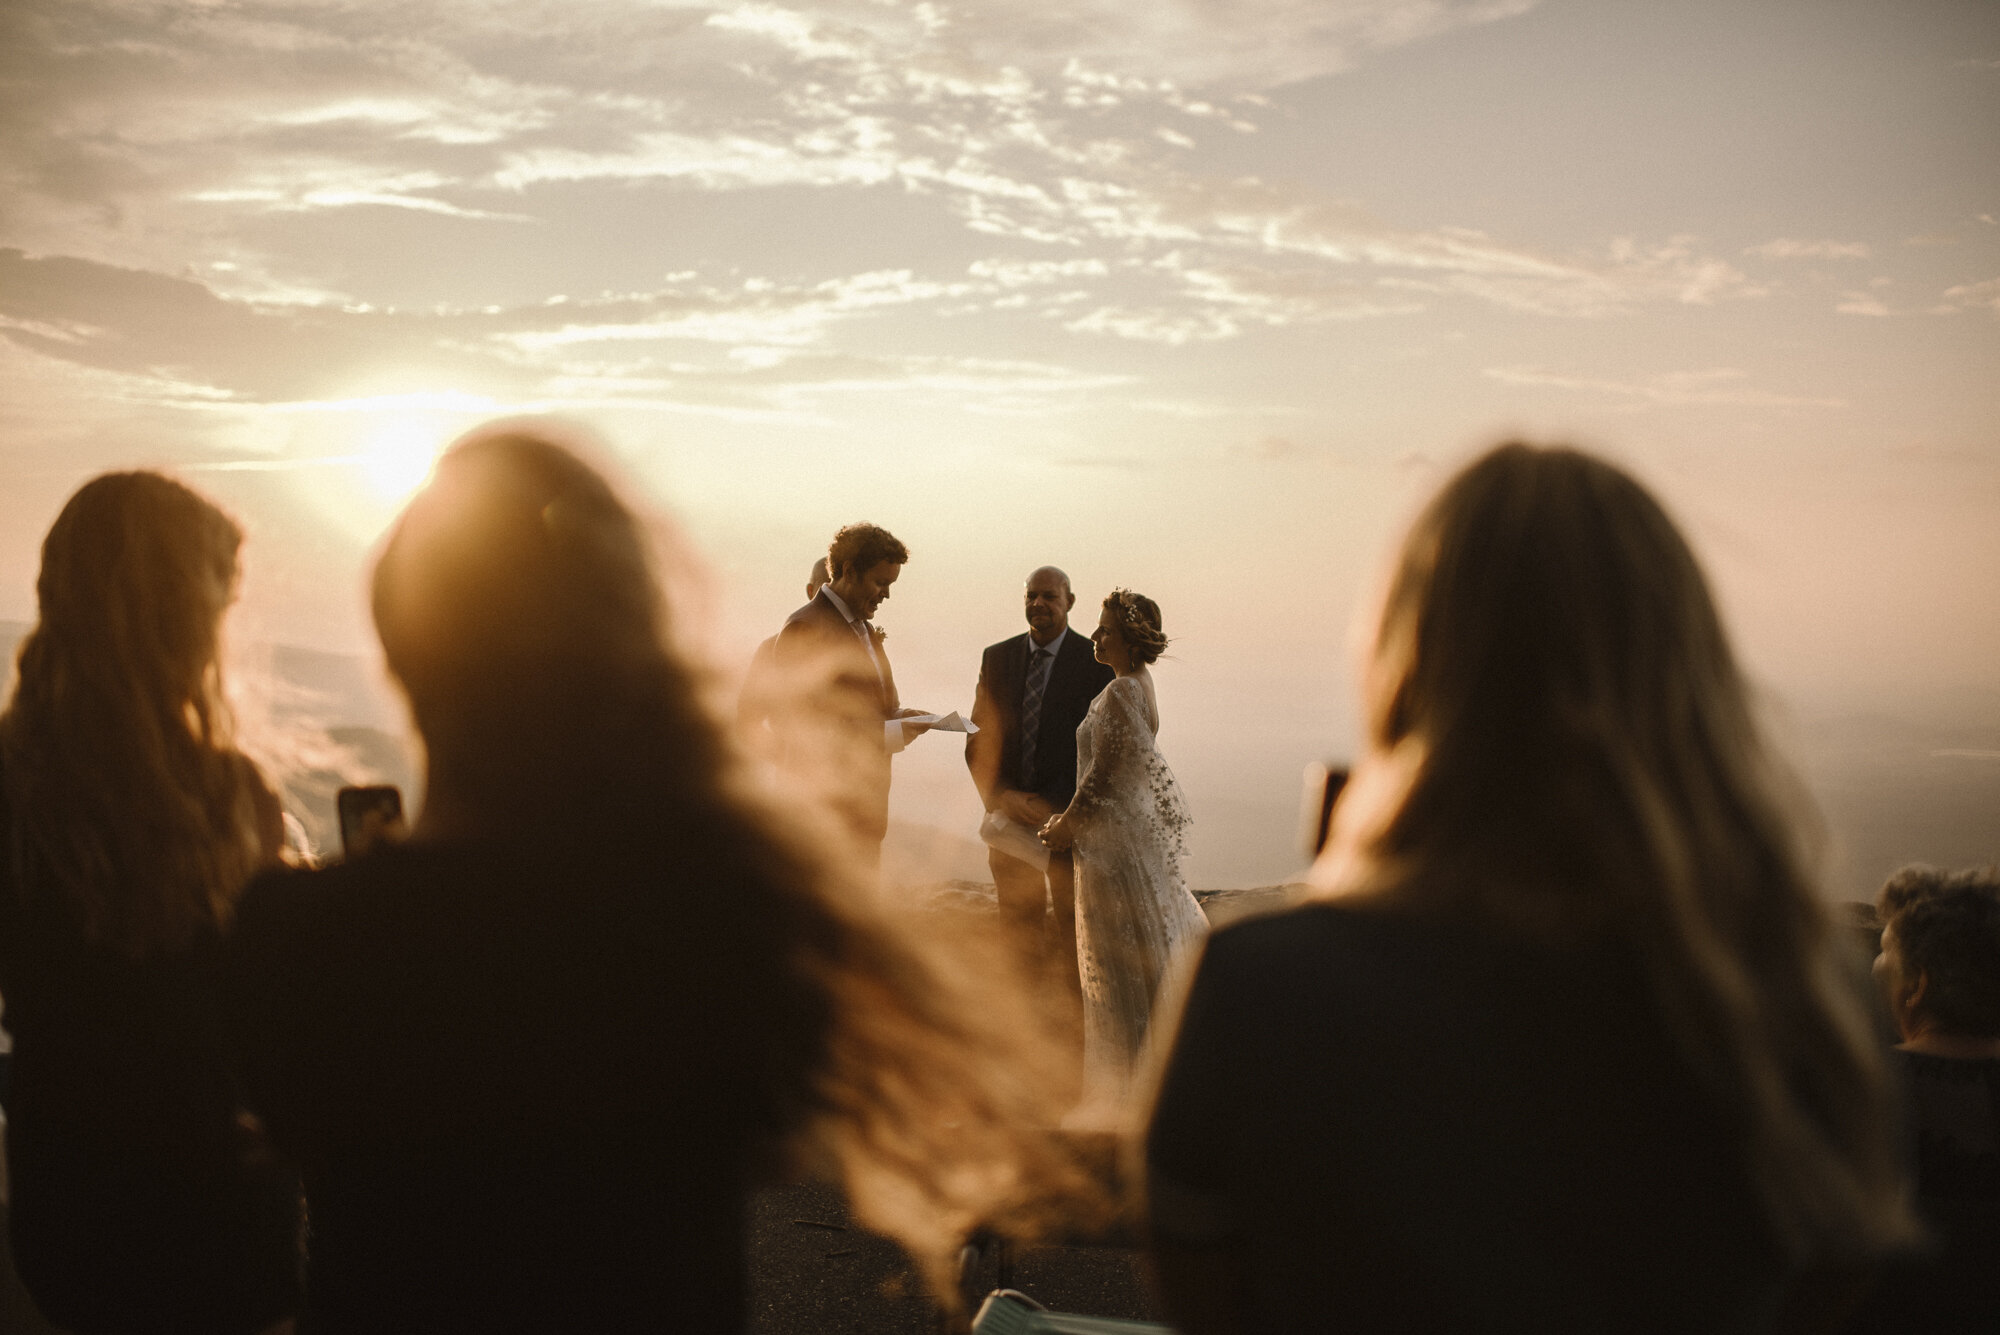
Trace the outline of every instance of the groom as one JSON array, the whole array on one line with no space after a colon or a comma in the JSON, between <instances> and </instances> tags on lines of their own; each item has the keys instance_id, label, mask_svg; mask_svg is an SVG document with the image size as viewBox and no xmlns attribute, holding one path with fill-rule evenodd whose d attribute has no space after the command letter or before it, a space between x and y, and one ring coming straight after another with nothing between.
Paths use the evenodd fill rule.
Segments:
<instances>
[{"instance_id":1,"label":"groom","mask_svg":"<svg viewBox=\"0 0 2000 1335\"><path fill-rule=\"evenodd\" d=\"M1068 616L1076 600L1066 573L1047 565L1027 577L1024 599L1028 632L985 649L971 718L980 730L967 737L966 762L986 808L1034 831L1071 801L1077 784L1076 731L1097 694L1113 679L1112 669L1095 661L1090 640L1068 629ZM1056 961L1071 992L1078 990L1072 853L1051 852L1046 874L1034 865L990 847L989 863L998 893L1002 920L1024 959L1041 964L1040 928L1047 905L1052 899L1061 953Z\"/></svg>"},{"instance_id":2,"label":"groom","mask_svg":"<svg viewBox=\"0 0 2000 1335\"><path fill-rule=\"evenodd\" d=\"M855 855L870 871L878 866L888 822L891 757L930 726L916 718L923 711L901 707L882 632L871 621L910 557L906 547L884 528L859 522L838 530L825 558L829 577L806 604L790 615L776 638L773 660L790 693L783 732L783 767L818 790L853 835Z\"/></svg>"}]
</instances>

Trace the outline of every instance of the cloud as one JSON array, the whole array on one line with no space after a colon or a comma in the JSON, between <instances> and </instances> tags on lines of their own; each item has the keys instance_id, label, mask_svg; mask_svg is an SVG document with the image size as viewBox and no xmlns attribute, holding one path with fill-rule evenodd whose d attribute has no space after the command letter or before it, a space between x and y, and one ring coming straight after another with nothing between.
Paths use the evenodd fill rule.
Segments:
<instances>
[{"instance_id":1,"label":"cloud","mask_svg":"<svg viewBox=\"0 0 2000 1335\"><path fill-rule=\"evenodd\" d=\"M1962 310L1985 309L2000 313L2000 279L1991 279L1979 282L1954 286L1944 291L1941 303L1935 310L1939 313L1955 313Z\"/></svg>"},{"instance_id":2,"label":"cloud","mask_svg":"<svg viewBox=\"0 0 2000 1335\"><path fill-rule=\"evenodd\" d=\"M1779 238L1745 249L1745 254L1774 259L1865 259L1871 255L1870 247L1864 243L1827 240L1802 240L1787 238Z\"/></svg>"},{"instance_id":3,"label":"cloud","mask_svg":"<svg viewBox=\"0 0 2000 1335\"><path fill-rule=\"evenodd\" d=\"M1633 405L1791 407L1845 408L1845 400L1779 394L1746 385L1747 373L1731 368L1667 373L1630 381L1565 374L1528 366L1486 368L1484 375L1503 384L1568 390L1627 401Z\"/></svg>"},{"instance_id":4,"label":"cloud","mask_svg":"<svg viewBox=\"0 0 2000 1335\"><path fill-rule=\"evenodd\" d=\"M827 331L839 322L908 306L999 300L1065 280L1094 266L984 264L957 282L927 281L902 270L872 271L802 285L762 279L706 282L691 273L656 291L471 310L400 311L360 306L290 305L225 299L199 282L65 257L37 258L0 248L0 337L46 358L121 375L129 397L161 404L320 405L444 385L485 399L797 413L831 396L889 393L946 398L983 412L1043 411L1129 383L1129 378L1024 360L931 353L859 357L827 349Z\"/></svg>"},{"instance_id":5,"label":"cloud","mask_svg":"<svg viewBox=\"0 0 2000 1335\"><path fill-rule=\"evenodd\" d=\"M351 390L357 382L401 369L457 379L470 389L494 378L490 360L457 347L442 335L452 323L362 309L257 306L225 300L198 282L66 257L30 258L17 249L0 250L0 313L9 323L4 335L19 345L62 360L157 381L171 395L268 401L329 396Z\"/></svg>"},{"instance_id":6,"label":"cloud","mask_svg":"<svg viewBox=\"0 0 2000 1335\"><path fill-rule=\"evenodd\" d=\"M1891 309L1878 298L1869 292L1856 290L1842 293L1841 298L1835 307L1836 313L1872 317L1886 317L1892 314Z\"/></svg>"},{"instance_id":7,"label":"cloud","mask_svg":"<svg viewBox=\"0 0 2000 1335\"><path fill-rule=\"evenodd\" d=\"M1535 0L1171 0L1135 5L1113 0L1079 0L1064 4L1023 1L953 6L954 17L965 37L1023 60L1068 58L1088 68L1129 71L1197 87L1234 82L1262 89L1345 70L1371 54L1521 15L1535 7Z\"/></svg>"},{"instance_id":8,"label":"cloud","mask_svg":"<svg viewBox=\"0 0 2000 1335\"><path fill-rule=\"evenodd\" d=\"M1200 134L1255 132L1275 86L1347 68L1372 53L1523 14L1531 0L1087 0L976 0L948 6L850 1L688 0L656 5L577 0L557 24L539 3L442 4L388 23L379 7L253 0L223 8L133 10L115 0L24 0L24 77L0 91L16 133L0 143L11 237L140 269L178 269L187 255L154 249L149 237L222 235L246 216L377 208L468 227L552 220L552 201L582 190L888 192L909 210L908 234L938 240L951 231L1093 259L1104 271L1069 275L1058 322L1073 333L1179 343L1231 338L1255 328L1404 314L1448 298L1546 315L1602 317L1648 304L1712 304L1768 291L1689 237L1618 240L1593 252L1547 255L1468 228L1401 229L1307 190L1204 174ZM562 330L514 329L515 347L676 336L753 337L709 312ZM794 343L842 313L820 299L776 320L769 339ZM217 254L280 287L315 286L268 255ZM1146 272L1172 255L1185 260L1178 273Z\"/></svg>"}]
</instances>

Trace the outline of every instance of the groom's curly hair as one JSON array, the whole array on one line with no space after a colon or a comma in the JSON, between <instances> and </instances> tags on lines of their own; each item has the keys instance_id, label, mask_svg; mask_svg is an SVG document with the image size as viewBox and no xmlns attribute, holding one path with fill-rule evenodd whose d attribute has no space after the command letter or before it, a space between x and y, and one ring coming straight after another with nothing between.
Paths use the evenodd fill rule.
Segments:
<instances>
[{"instance_id":1,"label":"groom's curly hair","mask_svg":"<svg viewBox=\"0 0 2000 1335\"><path fill-rule=\"evenodd\" d=\"M885 561L900 565L909 562L908 548L887 529L868 522L858 522L844 526L836 533L829 546L827 560L829 572L836 578L851 570L866 571Z\"/></svg>"},{"instance_id":2,"label":"groom's curly hair","mask_svg":"<svg viewBox=\"0 0 2000 1335\"><path fill-rule=\"evenodd\" d=\"M1104 601L1103 607L1114 612L1135 666L1144 666L1157 660L1171 643L1162 631L1162 618L1158 603L1146 596L1125 588L1113 589Z\"/></svg>"}]
</instances>

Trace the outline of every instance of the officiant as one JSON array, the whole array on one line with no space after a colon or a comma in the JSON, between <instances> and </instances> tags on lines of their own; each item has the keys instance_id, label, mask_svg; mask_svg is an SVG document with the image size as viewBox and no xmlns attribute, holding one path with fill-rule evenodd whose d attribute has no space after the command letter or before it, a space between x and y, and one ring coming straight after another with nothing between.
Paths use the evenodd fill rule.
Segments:
<instances>
[{"instance_id":1,"label":"officiant","mask_svg":"<svg viewBox=\"0 0 2000 1335\"><path fill-rule=\"evenodd\" d=\"M1031 973L1054 967L1073 996L1079 991L1072 854L1043 849L1034 834L1052 815L1068 806L1077 784L1076 731L1094 699L1112 679L1112 669L1094 660L1090 639L1069 630L1068 618L1076 600L1066 573L1046 565L1028 575L1023 595L1028 632L989 646L983 653L972 718L978 730L967 737L966 762L988 813L982 826L1004 926ZM1044 921L1053 916L1054 942L1045 939Z\"/></svg>"}]
</instances>

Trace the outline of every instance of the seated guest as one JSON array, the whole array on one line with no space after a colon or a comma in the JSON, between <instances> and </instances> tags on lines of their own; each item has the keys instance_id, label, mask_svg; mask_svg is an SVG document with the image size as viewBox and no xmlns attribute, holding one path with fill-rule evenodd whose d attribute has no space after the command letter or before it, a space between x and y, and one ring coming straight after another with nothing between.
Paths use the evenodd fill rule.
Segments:
<instances>
[{"instance_id":1,"label":"seated guest","mask_svg":"<svg viewBox=\"0 0 2000 1335\"><path fill-rule=\"evenodd\" d=\"M289 1320L298 1307L300 1210L297 1179L276 1165L246 1117L225 1060L213 1004L218 945L244 881L276 857L282 829L278 802L253 764L233 744L218 659L219 626L236 590L241 530L205 498L162 475L138 472L101 475L67 503L43 543L38 622L19 650L18 683L0 726L0 985L13 1049L6 1136L11 1241L17 1275L48 1319L75 1332L254 1332Z\"/></svg>"},{"instance_id":2,"label":"seated guest","mask_svg":"<svg viewBox=\"0 0 2000 1335\"><path fill-rule=\"evenodd\" d=\"M1432 500L1401 548L1364 667L1368 749L1336 811L1334 840L1313 871L1317 902L1216 932L1195 977L1152 1118L1147 1152L1154 1253L1171 1316L1187 1335L1213 1331L1743 1331L1767 1327L1796 1268L1867 1257L1908 1235L1889 1130L1887 1080L1796 844L1726 636L1693 553L1655 499L1619 469L1579 452L1507 444L1465 468Z\"/></svg>"},{"instance_id":3,"label":"seated guest","mask_svg":"<svg viewBox=\"0 0 2000 1335\"><path fill-rule=\"evenodd\" d=\"M1991 869L1953 872L1917 865L1900 871L1882 888L1877 905L1884 924L1875 972L1901 1038L1892 1062L1901 1078L1918 1207L1931 1236L1920 1254L1889 1269L1855 1331L2000 1331L2000 875Z\"/></svg>"},{"instance_id":4,"label":"seated guest","mask_svg":"<svg viewBox=\"0 0 2000 1335\"><path fill-rule=\"evenodd\" d=\"M229 1019L252 1102L304 1174L312 1221L306 1318L314 1331L734 1331L743 1327L745 1193L782 1144L809 1130L864 1215L923 1243L915 1219L964 1219L989 1203L951 1197L1008 1186L1003 1129L1027 1111L978 1085L977 1054L993 1050L975 1014L953 1008L954 986L879 920L830 893L831 880L750 804L728 770L723 727L701 706L696 675L673 649L640 521L544 422L495 424L456 443L399 522L373 574L373 612L389 668L406 693L428 759L427 794L410 837L338 868L265 877L244 896L229 962Z\"/></svg>"}]
</instances>

